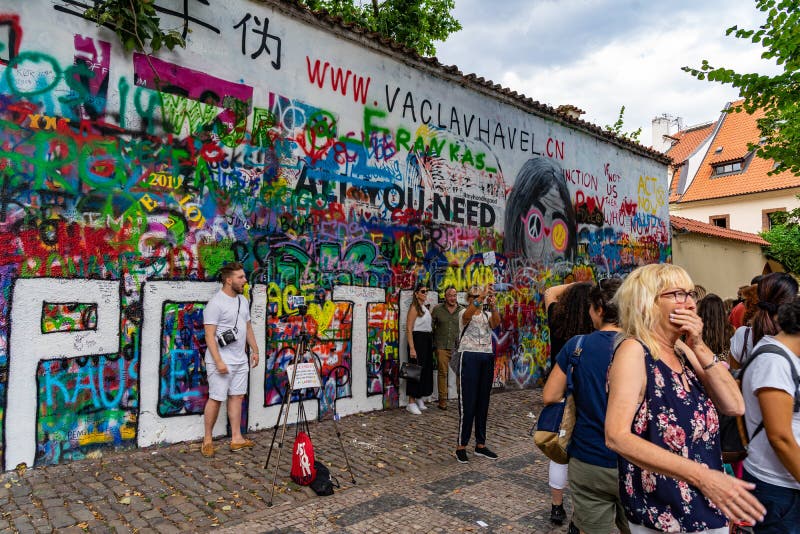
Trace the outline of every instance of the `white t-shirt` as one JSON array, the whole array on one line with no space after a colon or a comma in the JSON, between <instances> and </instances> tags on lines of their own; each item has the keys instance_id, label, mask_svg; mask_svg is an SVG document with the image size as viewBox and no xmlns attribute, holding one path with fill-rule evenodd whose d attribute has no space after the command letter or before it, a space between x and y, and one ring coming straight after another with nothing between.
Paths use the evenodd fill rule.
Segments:
<instances>
[{"instance_id":1,"label":"white t-shirt","mask_svg":"<svg viewBox=\"0 0 800 534\"><path fill-rule=\"evenodd\" d=\"M741 364L743 354L750 355L753 351L753 333L751 327L747 326L743 326L736 329L736 330L730 341L730 351L731 357ZM747 338L747 342L745 346L745 338ZM746 334L747 330L751 333Z\"/></svg>"},{"instance_id":2,"label":"white t-shirt","mask_svg":"<svg viewBox=\"0 0 800 534\"><path fill-rule=\"evenodd\" d=\"M248 359L245 351L246 343L247 323L251 320L248 300L240 295L231 297L220 290L210 299L204 310L204 324L213 324L217 326L216 332L217 336L228 329L237 328L236 341L223 347L219 347L219 352L222 359L226 364L236 364L247 363ZM205 355L206 361L214 361L208 348ZM237 306L238 308L238 322L237 319Z\"/></svg>"},{"instance_id":3,"label":"white t-shirt","mask_svg":"<svg viewBox=\"0 0 800 534\"><path fill-rule=\"evenodd\" d=\"M788 362L779 354L765 353L758 356L745 372L742 387L745 404L745 419L749 435L752 435L759 423L763 421L762 414L755 391L765 387L784 390L794 398L797 386L793 381ZM800 482L794 479L780 461L768 441L766 431L762 430L750 442L744 468L758 479L769 484L789 488L800 489ZM796 370L800 375L800 359L796 356L784 345L771 336L764 336L756 346L756 349L765 344L774 344L785 350L791 357ZM795 440L800 444L800 413L794 412L792 419L792 427Z\"/></svg>"}]
</instances>

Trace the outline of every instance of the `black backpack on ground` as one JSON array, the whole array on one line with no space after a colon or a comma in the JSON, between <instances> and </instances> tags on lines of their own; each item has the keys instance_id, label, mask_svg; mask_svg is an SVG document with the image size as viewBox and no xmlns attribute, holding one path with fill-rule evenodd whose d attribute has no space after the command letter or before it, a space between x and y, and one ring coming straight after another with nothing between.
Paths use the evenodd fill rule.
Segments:
<instances>
[{"instance_id":1,"label":"black backpack on ground","mask_svg":"<svg viewBox=\"0 0 800 534\"><path fill-rule=\"evenodd\" d=\"M734 416L720 415L720 434L723 462L728 463L744 460L747 456L747 449L750 441L764 428L763 421L758 424L752 436L748 436L744 416ZM767 353L778 354L785 358L789 364L795 386L794 403L793 412L800 412L800 379L791 356L778 346L773 344L765 344L753 352L739 371L732 371L741 390L744 374L747 369L760 354Z\"/></svg>"},{"instance_id":2,"label":"black backpack on ground","mask_svg":"<svg viewBox=\"0 0 800 534\"><path fill-rule=\"evenodd\" d=\"M327 466L323 463L319 461L315 461L316 476L309 486L318 496L326 496L333 495L335 488L341 487L337 480L333 479Z\"/></svg>"}]
</instances>

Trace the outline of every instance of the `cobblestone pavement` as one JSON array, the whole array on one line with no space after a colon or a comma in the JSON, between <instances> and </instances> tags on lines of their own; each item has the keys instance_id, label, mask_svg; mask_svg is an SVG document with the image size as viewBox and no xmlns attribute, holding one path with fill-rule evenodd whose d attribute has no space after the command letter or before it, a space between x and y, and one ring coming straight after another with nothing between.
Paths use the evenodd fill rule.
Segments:
<instances>
[{"instance_id":1,"label":"cobblestone pavement","mask_svg":"<svg viewBox=\"0 0 800 534\"><path fill-rule=\"evenodd\" d=\"M222 439L214 459L202 458L198 442L107 454L100 458L0 475L0 532L206 532L496 532L564 532L566 527L550 531L546 459L534 446L527 433L532 423L530 412L538 413L541 403L540 390L495 391L491 403L486 444L501 456L497 461L471 455L468 464L458 464L453 455L457 424L456 401L450 400L450 410L440 411L433 402L420 417L400 409L347 416L337 423L357 483L352 484L332 420L310 424L317 459L325 462L342 485L333 496L317 497L310 489L297 486L288 477L293 428L288 429L272 507L268 507L277 447L267 471L263 468L273 433L272 429L249 435L258 443L253 449L231 453Z\"/></svg>"}]
</instances>

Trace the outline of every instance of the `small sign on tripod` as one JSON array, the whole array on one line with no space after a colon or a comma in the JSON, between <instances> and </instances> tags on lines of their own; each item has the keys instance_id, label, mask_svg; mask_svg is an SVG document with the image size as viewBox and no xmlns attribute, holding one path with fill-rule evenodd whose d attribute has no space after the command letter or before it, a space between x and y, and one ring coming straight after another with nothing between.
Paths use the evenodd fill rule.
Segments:
<instances>
[{"instance_id":1,"label":"small sign on tripod","mask_svg":"<svg viewBox=\"0 0 800 534\"><path fill-rule=\"evenodd\" d=\"M301 363L297 364L297 375L294 381L294 391L309 388L317 388L321 387L320 381L315 364L311 362L309 363ZM287 373L288 383L292 384L295 367L294 365L288 365L286 369Z\"/></svg>"}]
</instances>

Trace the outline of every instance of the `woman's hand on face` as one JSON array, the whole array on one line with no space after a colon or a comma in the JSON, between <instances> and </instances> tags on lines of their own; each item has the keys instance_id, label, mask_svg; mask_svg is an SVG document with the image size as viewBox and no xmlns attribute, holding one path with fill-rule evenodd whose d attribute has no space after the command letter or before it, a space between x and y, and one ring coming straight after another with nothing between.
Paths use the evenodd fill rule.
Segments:
<instances>
[{"instance_id":1,"label":"woman's hand on face","mask_svg":"<svg viewBox=\"0 0 800 534\"><path fill-rule=\"evenodd\" d=\"M698 487L705 496L709 499L732 521L746 521L754 524L762 520L766 511L764 507L750 491L755 488L754 484L732 477L720 471L709 469L703 476Z\"/></svg>"},{"instance_id":2,"label":"woman's hand on face","mask_svg":"<svg viewBox=\"0 0 800 534\"><path fill-rule=\"evenodd\" d=\"M686 308L681 308L670 311L669 318L670 323L678 326L681 332L686 335L686 344L692 349L703 343L702 335L703 329L703 324L702 320L694 310Z\"/></svg>"}]
</instances>

